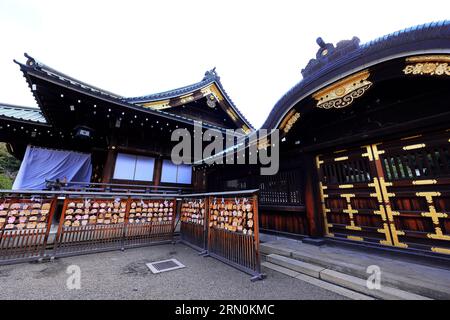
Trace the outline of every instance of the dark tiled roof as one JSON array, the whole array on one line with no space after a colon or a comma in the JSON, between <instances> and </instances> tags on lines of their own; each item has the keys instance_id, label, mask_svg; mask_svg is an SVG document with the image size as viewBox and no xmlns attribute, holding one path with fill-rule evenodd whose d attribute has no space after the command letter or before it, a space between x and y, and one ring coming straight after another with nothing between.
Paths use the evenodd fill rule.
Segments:
<instances>
[{"instance_id":1,"label":"dark tiled roof","mask_svg":"<svg viewBox=\"0 0 450 320\"><path fill-rule=\"evenodd\" d=\"M215 68L211 70L206 72L204 78L200 82L179 88L167 91L143 96L135 97L124 98L125 101L133 103L143 103L157 101L161 100L175 98L187 94L191 93L209 85L213 83L217 85L227 101L233 109L247 126L251 129L255 129L252 125L240 111L225 91L218 75Z\"/></svg>"},{"instance_id":2,"label":"dark tiled roof","mask_svg":"<svg viewBox=\"0 0 450 320\"><path fill-rule=\"evenodd\" d=\"M143 96L135 97L124 98L124 100L133 103L143 103L168 99L174 98L193 92L213 83L215 79L211 77L205 77L203 80L197 83L179 88L158 93L151 94Z\"/></svg>"},{"instance_id":3,"label":"dark tiled roof","mask_svg":"<svg viewBox=\"0 0 450 320\"><path fill-rule=\"evenodd\" d=\"M225 97L236 112L250 128L253 128L246 118L243 116L226 93L221 84L220 79L217 75L214 70L205 72L205 76L201 82L181 88L173 90L140 97L128 98L122 96L99 88L78 80L37 61L32 57L25 53L25 57L28 59L25 65L16 61L15 62L21 66L22 71L26 72L27 69L33 69L43 73L47 76L55 78L61 81L100 97L111 99L122 104L138 108L143 111L175 120L192 123L194 120L184 116L176 115L172 113L160 110L145 108L137 105L136 103L165 99L182 95L192 92L214 82L217 84ZM207 123L203 124L208 127L222 130L226 128Z\"/></svg>"},{"instance_id":4,"label":"dark tiled roof","mask_svg":"<svg viewBox=\"0 0 450 320\"><path fill-rule=\"evenodd\" d=\"M11 118L16 120L20 120L28 122L31 122L39 124L47 124L47 123L40 109L36 108L17 106L8 104L0 103L0 117L7 118Z\"/></svg>"},{"instance_id":5,"label":"dark tiled roof","mask_svg":"<svg viewBox=\"0 0 450 320\"><path fill-rule=\"evenodd\" d=\"M30 86L32 85L28 76L28 72L37 72L41 75L47 78L53 78L66 85L70 86L76 90L92 94L100 98L107 99L112 102L138 111L144 112L167 119L185 123L190 125L194 125L194 119L160 110L151 109L142 107L128 101L123 97L102 89L93 86L66 75L39 62L32 57L25 53L25 55L28 59L25 65L23 64L15 60L14 60L21 68ZM208 123L203 123L204 127L223 131L227 128L218 126ZM36 99L38 104L40 100Z\"/></svg>"},{"instance_id":6,"label":"dark tiled roof","mask_svg":"<svg viewBox=\"0 0 450 320\"><path fill-rule=\"evenodd\" d=\"M302 71L304 78L281 97L272 109L262 128L275 128L283 115L305 95L309 92L316 90L323 84L344 74L365 65L371 65L390 56L405 56L411 53L422 51L435 51L437 52L450 51L450 21L444 20L420 25L412 27L386 35L361 45L359 45L359 39L355 38L348 41L344 41L344 54L336 53L333 58L321 58L319 53L323 52L329 44L323 44L318 53L317 59L311 60L307 67ZM334 50L339 51L339 43Z\"/></svg>"}]
</instances>

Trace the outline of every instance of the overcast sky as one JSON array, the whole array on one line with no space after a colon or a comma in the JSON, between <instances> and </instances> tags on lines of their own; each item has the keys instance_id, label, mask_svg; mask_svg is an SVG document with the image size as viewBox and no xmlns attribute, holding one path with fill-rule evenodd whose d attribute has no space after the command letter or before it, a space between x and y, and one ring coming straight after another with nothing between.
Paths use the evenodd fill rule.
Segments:
<instances>
[{"instance_id":1,"label":"overcast sky","mask_svg":"<svg viewBox=\"0 0 450 320\"><path fill-rule=\"evenodd\" d=\"M301 80L300 71L315 54L318 48L315 41L318 36L331 43L358 36L363 43L383 35L418 24L450 18L450 0L407 1L280 1L167 1L100 1L0 0L0 102L29 106L37 106L17 65L12 62L14 58L24 62L23 52L27 52L38 60L77 79L124 96L136 96L168 90L200 81L205 71L215 67L228 94L239 108L255 127L260 127L275 103L288 89Z\"/></svg>"}]
</instances>

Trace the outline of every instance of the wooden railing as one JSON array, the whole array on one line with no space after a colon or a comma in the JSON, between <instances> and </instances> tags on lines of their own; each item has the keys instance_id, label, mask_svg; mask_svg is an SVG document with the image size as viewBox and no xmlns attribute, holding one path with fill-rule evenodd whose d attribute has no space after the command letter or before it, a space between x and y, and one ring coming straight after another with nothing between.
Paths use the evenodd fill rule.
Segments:
<instances>
[{"instance_id":1,"label":"wooden railing","mask_svg":"<svg viewBox=\"0 0 450 320\"><path fill-rule=\"evenodd\" d=\"M47 190L75 191L94 192L105 192L128 193L143 193L178 194L187 192L193 189L189 186L162 186L160 185L156 186L152 185L132 184L104 183L82 182L60 182L53 180L46 180Z\"/></svg>"}]
</instances>

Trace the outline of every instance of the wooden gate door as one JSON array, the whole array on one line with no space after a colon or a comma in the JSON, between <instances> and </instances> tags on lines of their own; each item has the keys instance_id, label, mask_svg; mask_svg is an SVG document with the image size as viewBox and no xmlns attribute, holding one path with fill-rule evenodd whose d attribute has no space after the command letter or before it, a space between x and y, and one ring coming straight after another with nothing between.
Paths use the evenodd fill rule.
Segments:
<instances>
[{"instance_id":1,"label":"wooden gate door","mask_svg":"<svg viewBox=\"0 0 450 320\"><path fill-rule=\"evenodd\" d=\"M330 154L320 155L316 158L319 172L322 207L326 236L361 241L374 242L392 246L392 241L382 196L380 191L376 165L371 146L364 146L359 148L338 151Z\"/></svg>"},{"instance_id":2,"label":"wooden gate door","mask_svg":"<svg viewBox=\"0 0 450 320\"><path fill-rule=\"evenodd\" d=\"M354 240L372 242L404 248L416 249L450 254L450 130L436 133L409 137L389 142L375 144L318 156L317 165L319 172L322 207L326 236L343 238Z\"/></svg>"},{"instance_id":3,"label":"wooden gate door","mask_svg":"<svg viewBox=\"0 0 450 320\"><path fill-rule=\"evenodd\" d=\"M387 214L391 227L394 243L397 246L430 251L441 253L450 254L450 130L429 134L415 136L373 146L374 150L379 156L380 176L381 188L385 202Z\"/></svg>"}]
</instances>

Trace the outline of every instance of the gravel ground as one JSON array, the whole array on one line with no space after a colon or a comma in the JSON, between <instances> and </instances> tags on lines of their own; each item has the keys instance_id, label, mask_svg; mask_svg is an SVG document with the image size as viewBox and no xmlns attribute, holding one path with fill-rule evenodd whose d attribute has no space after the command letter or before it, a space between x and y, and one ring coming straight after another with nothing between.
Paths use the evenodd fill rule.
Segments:
<instances>
[{"instance_id":1,"label":"gravel ground","mask_svg":"<svg viewBox=\"0 0 450 320\"><path fill-rule=\"evenodd\" d=\"M40 263L25 263L13 265L0 266L0 300L9 299L297 299L301 300L316 299L346 299L345 297L271 270L267 270L267 278L262 281L250 282L250 276L210 257L206 258L198 256L196 251L182 244L170 245L171 244L133 249L129 249L124 252L116 251L58 259L52 262ZM144 263L173 258L184 264L186 268L153 275ZM69 290L65 284L69 276L66 272L69 265L78 265L81 269L81 288Z\"/></svg>"}]
</instances>

